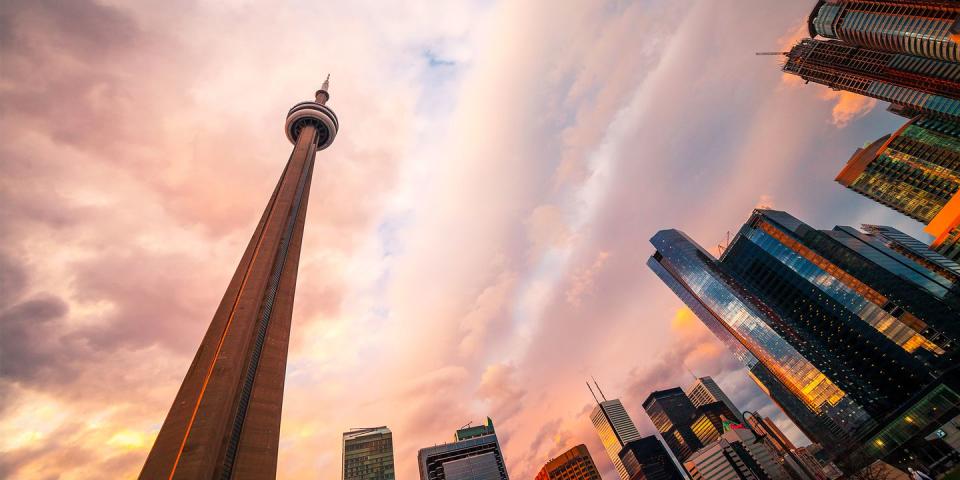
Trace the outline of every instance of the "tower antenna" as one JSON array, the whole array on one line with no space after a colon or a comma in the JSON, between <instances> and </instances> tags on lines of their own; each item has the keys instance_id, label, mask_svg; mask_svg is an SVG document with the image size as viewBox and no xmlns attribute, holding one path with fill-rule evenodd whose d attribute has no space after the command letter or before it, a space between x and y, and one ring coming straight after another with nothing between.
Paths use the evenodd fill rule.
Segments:
<instances>
[{"instance_id":1,"label":"tower antenna","mask_svg":"<svg viewBox=\"0 0 960 480\"><path fill-rule=\"evenodd\" d=\"M604 394L595 379L591 376L592 381L593 379L594 384L599 392L604 401L608 401L607 400Z\"/></svg>"},{"instance_id":2,"label":"tower antenna","mask_svg":"<svg viewBox=\"0 0 960 480\"><path fill-rule=\"evenodd\" d=\"M589 390L595 401L595 402L599 404L600 402L597 398L589 382L585 382L588 387Z\"/></svg>"},{"instance_id":3,"label":"tower antenna","mask_svg":"<svg viewBox=\"0 0 960 480\"><path fill-rule=\"evenodd\" d=\"M691 376L693 377L695 381L699 379L685 363L684 361L683 365L684 367Z\"/></svg>"}]
</instances>

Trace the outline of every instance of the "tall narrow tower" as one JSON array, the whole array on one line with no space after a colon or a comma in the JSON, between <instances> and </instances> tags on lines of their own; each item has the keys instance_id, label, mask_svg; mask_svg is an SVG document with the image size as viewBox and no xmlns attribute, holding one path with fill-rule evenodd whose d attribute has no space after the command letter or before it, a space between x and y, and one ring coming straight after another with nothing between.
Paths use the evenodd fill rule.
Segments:
<instances>
[{"instance_id":1,"label":"tall narrow tower","mask_svg":"<svg viewBox=\"0 0 960 480\"><path fill-rule=\"evenodd\" d=\"M331 145L338 131L338 118L327 105L329 75L313 101L298 103L287 114L285 133L294 146L285 168L222 299L164 422L140 475L140 479L273 479L276 473L284 378L299 257L315 154Z\"/></svg>"}]
</instances>

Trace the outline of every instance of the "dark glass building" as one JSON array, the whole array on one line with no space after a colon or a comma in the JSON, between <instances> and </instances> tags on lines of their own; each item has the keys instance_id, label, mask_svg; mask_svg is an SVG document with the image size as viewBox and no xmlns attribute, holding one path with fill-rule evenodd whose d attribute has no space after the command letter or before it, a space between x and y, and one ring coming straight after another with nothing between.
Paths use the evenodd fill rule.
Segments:
<instances>
[{"instance_id":1,"label":"dark glass building","mask_svg":"<svg viewBox=\"0 0 960 480\"><path fill-rule=\"evenodd\" d=\"M488 417L486 424L457 430L453 442L421 449L418 453L420 480L509 480L505 464L492 421Z\"/></svg>"},{"instance_id":2,"label":"dark glass building","mask_svg":"<svg viewBox=\"0 0 960 480\"><path fill-rule=\"evenodd\" d=\"M682 462L694 452L703 447L703 443L693 430L693 424L697 419L697 409L680 387L652 392L644 402L643 406L646 412L668 447L677 459Z\"/></svg>"},{"instance_id":3,"label":"dark glass building","mask_svg":"<svg viewBox=\"0 0 960 480\"><path fill-rule=\"evenodd\" d=\"M738 417L724 402L714 402L696 407L695 416L691 425L691 429L704 446L705 445L717 440L724 431L724 427L725 423L741 423Z\"/></svg>"},{"instance_id":4,"label":"dark glass building","mask_svg":"<svg viewBox=\"0 0 960 480\"><path fill-rule=\"evenodd\" d=\"M619 453L620 458L628 473L628 480L682 480L684 477L671 459L668 452L656 437L648 436L627 443Z\"/></svg>"},{"instance_id":5,"label":"dark glass building","mask_svg":"<svg viewBox=\"0 0 960 480\"><path fill-rule=\"evenodd\" d=\"M953 1L938 0L819 0L808 19L810 37L821 36L832 39L837 39L853 45L891 52L954 62L960 62L960 50L956 41L951 38L952 34L960 33L960 5Z\"/></svg>"},{"instance_id":6,"label":"dark glass building","mask_svg":"<svg viewBox=\"0 0 960 480\"><path fill-rule=\"evenodd\" d=\"M949 120L960 121L960 64L952 62L881 51L832 40L804 39L787 53L783 71L837 90L844 90L885 101L915 113L921 113Z\"/></svg>"},{"instance_id":7,"label":"dark glass building","mask_svg":"<svg viewBox=\"0 0 960 480\"><path fill-rule=\"evenodd\" d=\"M863 195L898 211L927 225L926 231L935 237L930 247L953 259L960 259L960 150L960 124L921 115L908 122L894 134L882 137L868 146L857 150L836 178L839 183Z\"/></svg>"},{"instance_id":8,"label":"dark glass building","mask_svg":"<svg viewBox=\"0 0 960 480\"><path fill-rule=\"evenodd\" d=\"M718 261L676 229L658 232L651 240L657 250L647 264L664 280L748 368L756 381L812 440L833 447L833 455L852 450L891 421L889 415L905 405L913 404L957 362L957 339L960 335L960 302L955 290L944 284L942 276L888 247L875 237L846 226L827 231L813 229L783 211L756 210ZM876 459L906 443L906 439L883 441L883 448L871 452ZM949 388L937 400L940 413L955 391ZM942 414L927 412L925 426L938 422Z\"/></svg>"}]
</instances>

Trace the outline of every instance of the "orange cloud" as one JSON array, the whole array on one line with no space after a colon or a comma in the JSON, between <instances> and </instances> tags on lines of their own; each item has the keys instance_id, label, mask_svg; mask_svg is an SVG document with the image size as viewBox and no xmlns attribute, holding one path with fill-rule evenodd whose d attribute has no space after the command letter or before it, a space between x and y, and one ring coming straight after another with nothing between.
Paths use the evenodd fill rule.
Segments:
<instances>
[{"instance_id":1,"label":"orange cloud","mask_svg":"<svg viewBox=\"0 0 960 480\"><path fill-rule=\"evenodd\" d=\"M853 120L862 117L871 111L877 105L877 100L872 98L845 91L829 90L824 90L820 95L821 99L827 100L835 102L832 112L832 124L839 128L843 128Z\"/></svg>"}]
</instances>

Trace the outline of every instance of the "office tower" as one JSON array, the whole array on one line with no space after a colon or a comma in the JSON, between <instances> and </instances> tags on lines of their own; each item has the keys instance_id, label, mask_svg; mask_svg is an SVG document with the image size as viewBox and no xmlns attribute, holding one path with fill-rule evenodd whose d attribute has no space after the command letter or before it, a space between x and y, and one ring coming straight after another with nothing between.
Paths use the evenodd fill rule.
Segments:
<instances>
[{"instance_id":1,"label":"office tower","mask_svg":"<svg viewBox=\"0 0 960 480\"><path fill-rule=\"evenodd\" d=\"M386 426L362 428L353 429L343 434L343 480L395 480L395 475L393 455L392 433Z\"/></svg>"},{"instance_id":2,"label":"office tower","mask_svg":"<svg viewBox=\"0 0 960 480\"><path fill-rule=\"evenodd\" d=\"M743 421L742 415L736 406L711 377L705 376L697 379L695 383L686 390L687 395L693 404L697 407L716 402L721 402L733 413L734 417L728 419Z\"/></svg>"},{"instance_id":3,"label":"office tower","mask_svg":"<svg viewBox=\"0 0 960 480\"><path fill-rule=\"evenodd\" d=\"M692 455L684 462L684 466L693 480L728 480L732 479L753 480L787 480L789 477L786 471L779 465L770 449L747 429L735 429L725 432L721 438Z\"/></svg>"},{"instance_id":4,"label":"office tower","mask_svg":"<svg viewBox=\"0 0 960 480\"><path fill-rule=\"evenodd\" d=\"M836 178L839 183L863 195L900 212L927 225L925 231L935 237L930 247L955 260L960 259L960 152L960 123L944 121L921 115L909 121L895 133L882 137L868 146L857 150Z\"/></svg>"},{"instance_id":5,"label":"office tower","mask_svg":"<svg viewBox=\"0 0 960 480\"><path fill-rule=\"evenodd\" d=\"M882 242L889 248L905 256L931 270L937 274L947 279L956 285L960 285L960 264L931 249L924 243L892 227L876 225L865 225L860 226L864 232Z\"/></svg>"},{"instance_id":6,"label":"office tower","mask_svg":"<svg viewBox=\"0 0 960 480\"><path fill-rule=\"evenodd\" d=\"M678 460L682 462L704 445L694 432L692 428L694 422L697 418L697 409L683 391L678 386L670 389L652 392L644 402L643 407L660 434L667 446Z\"/></svg>"},{"instance_id":7,"label":"office tower","mask_svg":"<svg viewBox=\"0 0 960 480\"><path fill-rule=\"evenodd\" d=\"M960 304L955 290L948 289L934 272L889 248L876 238L846 226L827 231L813 229L783 211L756 210L718 261L676 229L658 232L651 240L657 250L647 263L745 365L754 379L810 439L831 447L831 455L858 458L888 455L937 422L960 403L949 368L957 364ZM916 407L908 431L901 428L891 412ZM874 445L858 454L841 453L867 445Z\"/></svg>"},{"instance_id":8,"label":"office tower","mask_svg":"<svg viewBox=\"0 0 960 480\"><path fill-rule=\"evenodd\" d=\"M951 38L951 34L960 33L960 6L953 2L941 0L835 0L829 1L819 0L808 19L810 37L822 36L827 38L841 40L852 45L960 63L960 52L956 41Z\"/></svg>"},{"instance_id":9,"label":"office tower","mask_svg":"<svg viewBox=\"0 0 960 480\"><path fill-rule=\"evenodd\" d=\"M534 480L602 480L600 475L586 446L581 444L568 450L559 456L551 460L543 466Z\"/></svg>"},{"instance_id":10,"label":"office tower","mask_svg":"<svg viewBox=\"0 0 960 480\"><path fill-rule=\"evenodd\" d=\"M612 463L622 480L628 480L627 472L619 456L620 451L628 442L642 438L619 399L607 400L599 386L597 388L603 400L598 399L589 384L587 383L588 388L597 404L591 413L591 420Z\"/></svg>"},{"instance_id":11,"label":"office tower","mask_svg":"<svg viewBox=\"0 0 960 480\"><path fill-rule=\"evenodd\" d=\"M277 185L230 282L145 462L140 479L246 479L275 478L276 472L284 379L298 264L308 199L316 152L330 146L338 131L338 118L327 105L329 84L326 80L313 101L299 103L289 110L284 131L294 147Z\"/></svg>"},{"instance_id":12,"label":"office tower","mask_svg":"<svg viewBox=\"0 0 960 480\"><path fill-rule=\"evenodd\" d=\"M756 412L744 412L744 416L747 424L754 433L759 437L766 438L777 452L782 455L796 448L794 445L773 422L769 417L762 417Z\"/></svg>"},{"instance_id":13,"label":"office tower","mask_svg":"<svg viewBox=\"0 0 960 480\"><path fill-rule=\"evenodd\" d=\"M509 480L505 464L491 418L487 418L484 425L459 429L455 433L453 442L421 449L418 453L420 480Z\"/></svg>"},{"instance_id":14,"label":"office tower","mask_svg":"<svg viewBox=\"0 0 960 480\"><path fill-rule=\"evenodd\" d=\"M960 64L955 63L869 49L837 41L804 39L787 52L783 72L798 75L805 80L821 84L836 90L844 90L885 101L916 114L921 113L947 120L960 121Z\"/></svg>"},{"instance_id":15,"label":"office tower","mask_svg":"<svg viewBox=\"0 0 960 480\"><path fill-rule=\"evenodd\" d=\"M629 480L683 480L684 476L675 465L663 444L653 435L628 442L618 454L625 467Z\"/></svg>"},{"instance_id":16,"label":"office tower","mask_svg":"<svg viewBox=\"0 0 960 480\"><path fill-rule=\"evenodd\" d=\"M736 425L742 423L724 402L713 402L696 407L694 418L690 426L690 428L704 446L705 445L715 440L731 425Z\"/></svg>"}]
</instances>

